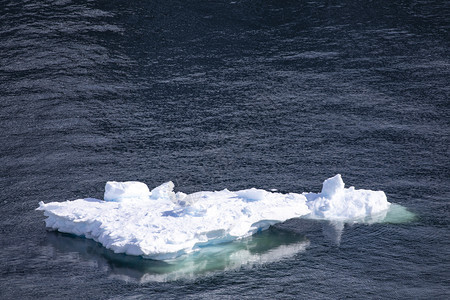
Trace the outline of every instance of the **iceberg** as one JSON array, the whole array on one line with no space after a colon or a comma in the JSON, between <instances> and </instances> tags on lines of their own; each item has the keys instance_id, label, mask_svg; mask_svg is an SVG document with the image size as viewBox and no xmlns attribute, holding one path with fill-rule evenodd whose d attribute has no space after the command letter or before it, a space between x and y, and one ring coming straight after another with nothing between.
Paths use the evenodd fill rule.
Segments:
<instances>
[{"instance_id":1,"label":"iceberg","mask_svg":"<svg viewBox=\"0 0 450 300\"><path fill-rule=\"evenodd\" d=\"M353 222L385 212L390 205L383 191L357 190L353 187L345 188L340 174L324 181L321 193L276 193L254 188L237 191L202 191L190 194L173 191L175 185L171 182L164 183L150 191L146 184L134 181L124 182L106 182L104 200L89 198L63 202L39 203L37 210L44 211L46 226L50 229L85 237L96 241L116 253L123 253L158 260L169 260L205 247L247 237L257 232L267 229L272 225L294 218L304 217L309 218Z\"/></svg>"}]
</instances>

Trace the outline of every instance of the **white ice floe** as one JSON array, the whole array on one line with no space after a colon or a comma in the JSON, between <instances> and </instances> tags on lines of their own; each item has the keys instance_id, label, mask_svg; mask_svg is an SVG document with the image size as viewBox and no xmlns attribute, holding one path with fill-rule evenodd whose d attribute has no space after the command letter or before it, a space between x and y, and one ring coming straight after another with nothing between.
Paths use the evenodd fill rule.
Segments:
<instances>
[{"instance_id":1,"label":"white ice floe","mask_svg":"<svg viewBox=\"0 0 450 300\"><path fill-rule=\"evenodd\" d=\"M238 239L268 228L270 225L290 219L304 216L331 220L352 221L378 214L388 209L390 204L383 191L356 190L352 187L346 190L340 174L324 181L321 193L290 194L274 193L254 188L234 192L226 190L212 192L204 191L191 194L177 193L173 191L174 186L173 182L168 182L150 191L144 183L136 182L107 182L105 189L105 201L89 198L63 202L39 203L37 210L43 210L46 218L46 226L52 229L93 239L115 252L155 259L170 259L194 251L200 247Z\"/></svg>"}]
</instances>

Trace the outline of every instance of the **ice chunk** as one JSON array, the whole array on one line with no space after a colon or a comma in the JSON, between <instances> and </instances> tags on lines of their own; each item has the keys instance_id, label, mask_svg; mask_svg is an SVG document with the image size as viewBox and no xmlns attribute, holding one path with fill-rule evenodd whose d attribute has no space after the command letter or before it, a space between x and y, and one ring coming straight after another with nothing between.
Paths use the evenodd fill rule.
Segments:
<instances>
[{"instance_id":1,"label":"ice chunk","mask_svg":"<svg viewBox=\"0 0 450 300\"><path fill-rule=\"evenodd\" d=\"M173 192L174 186L173 182L169 181L155 188L151 191L151 199L155 200L160 199L170 200L173 201L176 197L175 193Z\"/></svg>"},{"instance_id":2,"label":"ice chunk","mask_svg":"<svg viewBox=\"0 0 450 300\"><path fill-rule=\"evenodd\" d=\"M259 201L264 199L264 198L270 193L266 191L261 189L252 188L250 189L239 191L236 192L237 195L247 201Z\"/></svg>"},{"instance_id":3,"label":"ice chunk","mask_svg":"<svg viewBox=\"0 0 450 300\"><path fill-rule=\"evenodd\" d=\"M254 188L234 192L229 190L215 191L203 191L186 195L180 192L174 193L174 184L170 182L164 183L150 192L146 184L138 182L107 182L105 189L105 201L88 198L73 201L45 203L40 202L38 210L43 210L46 218L46 226L55 230L91 238L117 253L122 253L156 259L170 259L195 250L205 246L229 241L248 236L256 232L267 229L270 225L290 219L308 215L312 218L319 218L342 221L353 220L374 215L389 208L385 193L378 191L345 189L341 176L337 175L325 181L321 193L300 194L296 193L283 194Z\"/></svg>"},{"instance_id":4,"label":"ice chunk","mask_svg":"<svg viewBox=\"0 0 450 300\"><path fill-rule=\"evenodd\" d=\"M344 190L345 185L342 179L340 174L337 174L337 175L324 181L323 184L322 188L321 195L326 196L330 198L335 197L341 197Z\"/></svg>"},{"instance_id":5,"label":"ice chunk","mask_svg":"<svg viewBox=\"0 0 450 300\"><path fill-rule=\"evenodd\" d=\"M112 181L108 181L105 186L104 201L111 201L120 202L132 199L148 199L150 193L149 189L145 183L134 181L120 182Z\"/></svg>"},{"instance_id":6,"label":"ice chunk","mask_svg":"<svg viewBox=\"0 0 450 300\"><path fill-rule=\"evenodd\" d=\"M323 185L322 192L317 194L313 193L304 194L307 199L307 204L311 212L311 217L324 219L349 221L361 219L379 214L388 210L390 205L384 192L380 191L362 190L357 190L353 187L346 189L343 182L340 174L335 176L324 181Z\"/></svg>"}]
</instances>

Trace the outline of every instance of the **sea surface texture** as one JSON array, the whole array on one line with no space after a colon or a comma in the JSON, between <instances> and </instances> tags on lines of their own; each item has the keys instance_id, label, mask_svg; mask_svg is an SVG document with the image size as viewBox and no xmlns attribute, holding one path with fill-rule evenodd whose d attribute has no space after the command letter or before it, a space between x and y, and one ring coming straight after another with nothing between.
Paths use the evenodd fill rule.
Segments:
<instances>
[{"instance_id":1,"label":"sea surface texture","mask_svg":"<svg viewBox=\"0 0 450 300\"><path fill-rule=\"evenodd\" d=\"M0 1L0 299L163 299L167 298L194 299L296 298L303 299L450 299L450 1L252 1L114 1ZM354 224L296 218L245 239L208 247L174 261L162 262L116 254L91 240L46 230L42 211L36 211L39 201L50 202L90 197L102 199L106 181L142 181L152 188L171 180L176 190L187 193L228 189L234 191L253 187L281 192L320 192L323 180L341 173L347 186L384 191L392 208L384 219Z\"/></svg>"}]
</instances>

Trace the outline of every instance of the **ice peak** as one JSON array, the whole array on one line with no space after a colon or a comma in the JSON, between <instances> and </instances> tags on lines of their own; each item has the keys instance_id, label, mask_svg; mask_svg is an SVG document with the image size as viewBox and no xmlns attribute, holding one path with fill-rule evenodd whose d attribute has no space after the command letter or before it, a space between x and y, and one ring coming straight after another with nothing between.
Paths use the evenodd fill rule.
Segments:
<instances>
[{"instance_id":1,"label":"ice peak","mask_svg":"<svg viewBox=\"0 0 450 300\"><path fill-rule=\"evenodd\" d=\"M173 190L174 188L174 183L171 181L164 183L157 187L153 189L152 189L150 198L154 200L159 199L171 200L172 202L175 198L175 194Z\"/></svg>"},{"instance_id":2,"label":"ice peak","mask_svg":"<svg viewBox=\"0 0 450 300\"><path fill-rule=\"evenodd\" d=\"M325 197L331 198L336 195L340 194L344 191L344 187L345 185L340 174L335 175L335 176L325 180L323 183L321 194Z\"/></svg>"}]
</instances>

